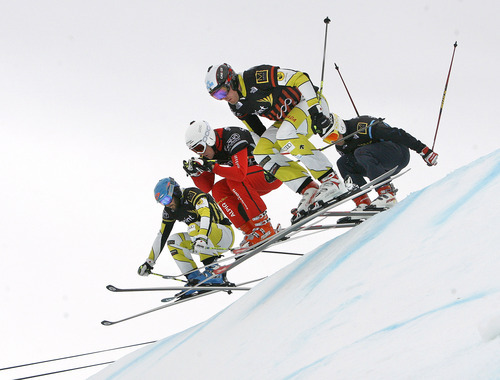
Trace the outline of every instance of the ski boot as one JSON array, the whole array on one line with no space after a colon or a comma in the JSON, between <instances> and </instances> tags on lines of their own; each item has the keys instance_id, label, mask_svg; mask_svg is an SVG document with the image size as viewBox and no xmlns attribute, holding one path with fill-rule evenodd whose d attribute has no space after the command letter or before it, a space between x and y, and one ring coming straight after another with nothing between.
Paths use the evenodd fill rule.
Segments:
<instances>
[{"instance_id":1,"label":"ski boot","mask_svg":"<svg viewBox=\"0 0 500 380\"><path fill-rule=\"evenodd\" d=\"M379 195L376 199L372 201L370 205L365 208L366 211L382 211L390 208L394 206L397 202L395 195L397 191L392 184L387 184L375 189Z\"/></svg>"},{"instance_id":2,"label":"ski boot","mask_svg":"<svg viewBox=\"0 0 500 380\"><path fill-rule=\"evenodd\" d=\"M338 175L332 170L325 175L320 180L321 184L312 205L309 207L309 211L313 211L318 210L337 198L338 198L347 193L347 189L345 185L343 180L339 179Z\"/></svg>"},{"instance_id":3,"label":"ski boot","mask_svg":"<svg viewBox=\"0 0 500 380\"><path fill-rule=\"evenodd\" d=\"M214 271L221 266L217 264L213 264L206 268L203 274L209 279L199 286L207 286L208 289L211 286L224 286L229 288L235 286L235 284L228 281L226 275L226 273L220 274L214 276ZM225 290L228 294L232 293L230 289ZM203 290L198 292L200 293L207 292ZM206 290L209 291L211 290Z\"/></svg>"},{"instance_id":4,"label":"ski boot","mask_svg":"<svg viewBox=\"0 0 500 380\"><path fill-rule=\"evenodd\" d=\"M291 224L295 223L307 215L309 208L312 204L314 199L318 192L319 187L316 182L312 181L301 191L302 197L297 207L291 210L293 215L291 219Z\"/></svg>"},{"instance_id":5,"label":"ski boot","mask_svg":"<svg viewBox=\"0 0 500 380\"><path fill-rule=\"evenodd\" d=\"M264 211L263 213L256 217L252 219L254 226L253 231L248 235L244 237L246 241L244 246L241 247L250 247L276 234L276 232L273 227L267 214L267 211Z\"/></svg>"},{"instance_id":6,"label":"ski boot","mask_svg":"<svg viewBox=\"0 0 500 380\"><path fill-rule=\"evenodd\" d=\"M366 193L362 195L353 199L357 207L353 209L352 212L356 212L363 211L365 210L367 206L369 206L371 202L369 197ZM337 220L337 224L354 223L360 223L367 219L365 217L355 216L347 216Z\"/></svg>"},{"instance_id":7,"label":"ski boot","mask_svg":"<svg viewBox=\"0 0 500 380\"><path fill-rule=\"evenodd\" d=\"M206 277L206 276L198 270L196 270L192 272L187 274L186 277L188 281L185 286L187 288L195 286L200 282L207 278ZM188 298L198 293L198 291L196 290L189 290L186 292L187 291L182 291L176 294L176 296L182 295L178 299L183 299Z\"/></svg>"},{"instance_id":8,"label":"ski boot","mask_svg":"<svg viewBox=\"0 0 500 380\"><path fill-rule=\"evenodd\" d=\"M240 242L239 247L248 247L249 245L249 239L250 241L253 236L252 235L253 230L255 227L255 225L252 219L250 219L238 228L244 235L243 240Z\"/></svg>"}]
</instances>

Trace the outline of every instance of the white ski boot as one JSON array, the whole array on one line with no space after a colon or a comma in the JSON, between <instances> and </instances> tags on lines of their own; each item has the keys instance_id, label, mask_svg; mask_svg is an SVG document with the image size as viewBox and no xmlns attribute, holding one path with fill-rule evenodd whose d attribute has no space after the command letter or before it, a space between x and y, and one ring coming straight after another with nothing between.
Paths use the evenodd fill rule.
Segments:
<instances>
[{"instance_id":1,"label":"white ski boot","mask_svg":"<svg viewBox=\"0 0 500 380\"><path fill-rule=\"evenodd\" d=\"M371 203L365 210L369 211L370 210L385 210L390 208L397 204L397 201L395 197L396 190L392 184L387 184L375 189L379 195L376 199L371 202Z\"/></svg>"},{"instance_id":2,"label":"white ski boot","mask_svg":"<svg viewBox=\"0 0 500 380\"><path fill-rule=\"evenodd\" d=\"M307 214L311 205L312 205L315 198L318 192L319 186L314 182L310 182L308 186L302 191L302 197L297 207L291 211L293 215L291 222L293 224L299 220Z\"/></svg>"},{"instance_id":3,"label":"white ski boot","mask_svg":"<svg viewBox=\"0 0 500 380\"><path fill-rule=\"evenodd\" d=\"M338 176L333 170L321 180L321 184L317 194L313 201L315 203L308 209L313 210L320 208L325 204L334 199L339 197L347 192L347 189L343 181Z\"/></svg>"}]
</instances>

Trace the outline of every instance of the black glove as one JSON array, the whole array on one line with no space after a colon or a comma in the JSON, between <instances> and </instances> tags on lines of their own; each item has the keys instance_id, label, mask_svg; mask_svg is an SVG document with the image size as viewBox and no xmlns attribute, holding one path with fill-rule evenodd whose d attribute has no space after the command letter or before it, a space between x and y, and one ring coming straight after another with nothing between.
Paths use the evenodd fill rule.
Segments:
<instances>
[{"instance_id":1,"label":"black glove","mask_svg":"<svg viewBox=\"0 0 500 380\"><path fill-rule=\"evenodd\" d=\"M211 171L213 167L210 163L201 158L192 158L187 161L183 160L183 167L189 177L190 176L195 177L206 171Z\"/></svg>"},{"instance_id":2,"label":"black glove","mask_svg":"<svg viewBox=\"0 0 500 380\"><path fill-rule=\"evenodd\" d=\"M147 261L138 268L138 274L141 276L148 276L150 273L151 275L151 269L152 271L153 267L154 266L150 265L154 263L152 261L148 259Z\"/></svg>"},{"instance_id":3,"label":"black glove","mask_svg":"<svg viewBox=\"0 0 500 380\"><path fill-rule=\"evenodd\" d=\"M331 121L328 117L324 115L322 111L322 107L318 104L317 104L308 109L312 122L312 130L314 134L320 134L324 131L331 125Z\"/></svg>"},{"instance_id":4,"label":"black glove","mask_svg":"<svg viewBox=\"0 0 500 380\"><path fill-rule=\"evenodd\" d=\"M431 149L426 146L422 150L419 154L421 155L423 159L427 164L429 166L433 166L437 165L437 162L438 154L436 153Z\"/></svg>"}]
</instances>

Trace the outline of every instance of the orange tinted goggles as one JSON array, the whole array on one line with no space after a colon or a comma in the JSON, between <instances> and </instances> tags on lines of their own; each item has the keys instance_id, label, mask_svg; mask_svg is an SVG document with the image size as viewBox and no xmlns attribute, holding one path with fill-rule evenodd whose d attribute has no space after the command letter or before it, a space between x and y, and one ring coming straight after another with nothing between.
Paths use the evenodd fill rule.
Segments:
<instances>
[{"instance_id":1,"label":"orange tinted goggles","mask_svg":"<svg viewBox=\"0 0 500 380\"><path fill-rule=\"evenodd\" d=\"M340 135L339 135L338 131L333 131L328 135L322 138L325 143L331 144L335 143L338 139L339 140Z\"/></svg>"}]
</instances>

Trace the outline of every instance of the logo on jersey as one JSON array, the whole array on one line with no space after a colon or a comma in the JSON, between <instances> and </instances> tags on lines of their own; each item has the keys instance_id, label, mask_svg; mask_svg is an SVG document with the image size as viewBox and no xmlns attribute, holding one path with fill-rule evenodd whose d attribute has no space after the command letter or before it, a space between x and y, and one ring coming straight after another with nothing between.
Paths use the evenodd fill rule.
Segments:
<instances>
[{"instance_id":1,"label":"logo on jersey","mask_svg":"<svg viewBox=\"0 0 500 380\"><path fill-rule=\"evenodd\" d=\"M252 115L259 116L262 114L263 114L270 108L268 107L260 106L260 108L259 109L254 111L253 113L252 111Z\"/></svg>"},{"instance_id":2,"label":"logo on jersey","mask_svg":"<svg viewBox=\"0 0 500 380\"><path fill-rule=\"evenodd\" d=\"M290 112L294 105L293 104L293 100L289 98L285 98L283 101L283 104L281 105L279 109L279 113L276 113L277 117L276 121L277 120L281 120L282 119Z\"/></svg>"},{"instance_id":3,"label":"logo on jersey","mask_svg":"<svg viewBox=\"0 0 500 380\"><path fill-rule=\"evenodd\" d=\"M257 100L257 102L266 102L270 104L271 106L273 103L273 97L271 94L263 98Z\"/></svg>"},{"instance_id":4,"label":"logo on jersey","mask_svg":"<svg viewBox=\"0 0 500 380\"><path fill-rule=\"evenodd\" d=\"M222 202L218 204L223 208L226 213L226 215L228 215L232 217L236 216L235 212L228 206L226 202Z\"/></svg>"},{"instance_id":5,"label":"logo on jersey","mask_svg":"<svg viewBox=\"0 0 500 380\"><path fill-rule=\"evenodd\" d=\"M368 124L365 122L358 122L357 125L357 130L359 134L366 134L368 133L368 129L367 128ZM361 129L366 128L363 130Z\"/></svg>"},{"instance_id":6,"label":"logo on jersey","mask_svg":"<svg viewBox=\"0 0 500 380\"><path fill-rule=\"evenodd\" d=\"M268 83L269 81L269 71L267 70L259 70L255 72L256 83L259 84Z\"/></svg>"},{"instance_id":7,"label":"logo on jersey","mask_svg":"<svg viewBox=\"0 0 500 380\"><path fill-rule=\"evenodd\" d=\"M228 139L226 142L226 147L227 151L230 151L233 146L239 141L241 140L241 136L237 133L233 133Z\"/></svg>"},{"instance_id":8,"label":"logo on jersey","mask_svg":"<svg viewBox=\"0 0 500 380\"><path fill-rule=\"evenodd\" d=\"M292 142L287 142L289 143L285 144L281 150L281 151L290 153L292 151L296 148L295 147Z\"/></svg>"}]
</instances>

